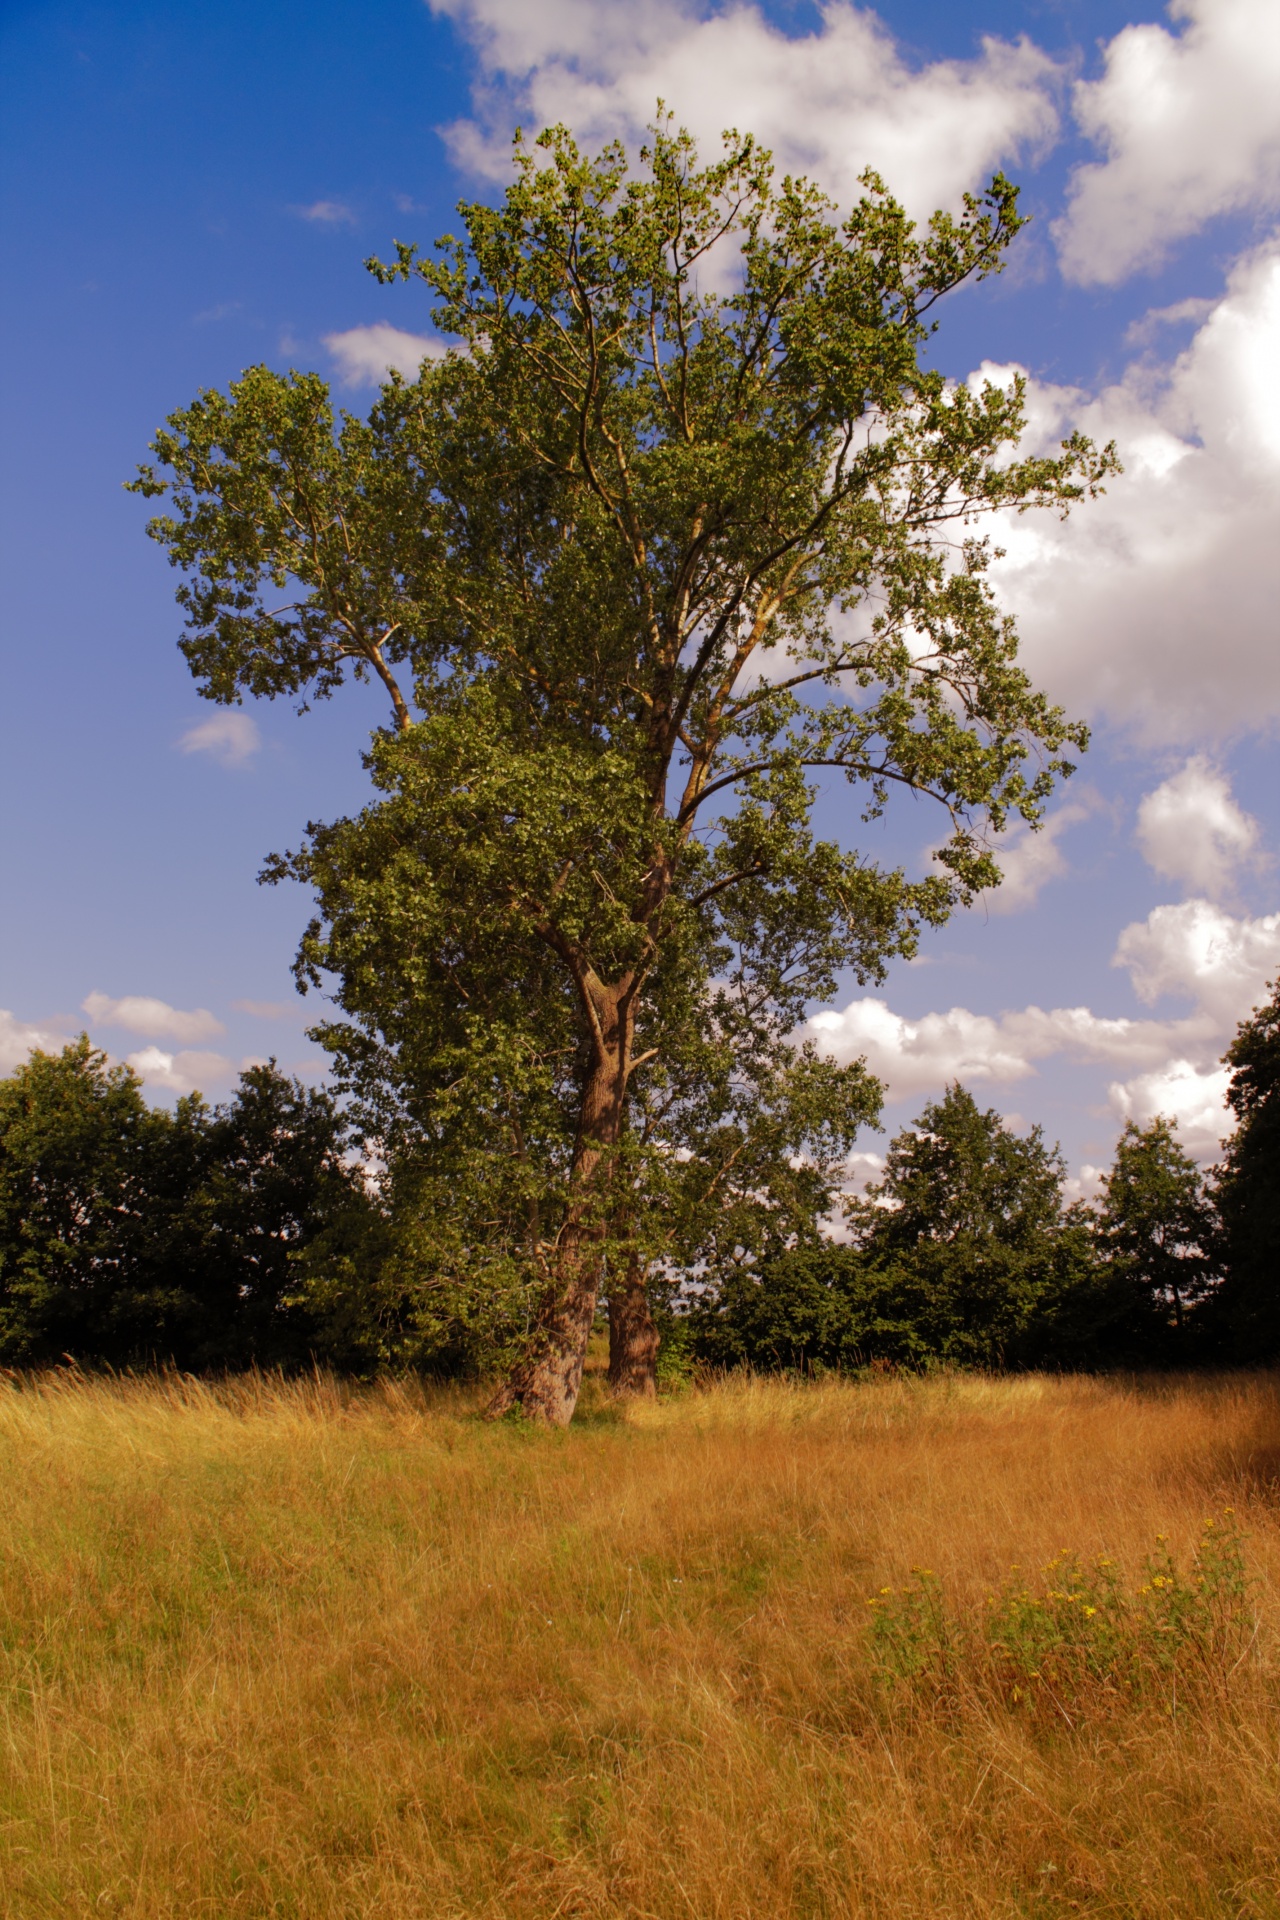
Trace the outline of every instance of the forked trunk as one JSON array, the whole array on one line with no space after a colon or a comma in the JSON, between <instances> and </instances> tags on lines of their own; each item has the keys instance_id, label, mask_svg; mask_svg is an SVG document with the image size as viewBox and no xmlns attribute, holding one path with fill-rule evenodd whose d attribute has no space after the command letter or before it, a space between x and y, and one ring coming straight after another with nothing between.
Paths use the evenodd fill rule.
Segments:
<instances>
[{"instance_id":1,"label":"forked trunk","mask_svg":"<svg viewBox=\"0 0 1280 1920\"><path fill-rule=\"evenodd\" d=\"M610 1283L609 1302L610 1349L609 1382L616 1394L651 1398L656 1395L656 1362L661 1337L651 1313L645 1280L645 1264L633 1253L624 1273L620 1273Z\"/></svg>"}]
</instances>

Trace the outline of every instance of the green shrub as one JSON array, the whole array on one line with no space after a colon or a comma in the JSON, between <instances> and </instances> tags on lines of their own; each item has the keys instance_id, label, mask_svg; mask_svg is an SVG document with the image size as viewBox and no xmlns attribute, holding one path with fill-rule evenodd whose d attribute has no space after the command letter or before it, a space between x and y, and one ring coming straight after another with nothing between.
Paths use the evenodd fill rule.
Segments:
<instances>
[{"instance_id":1,"label":"green shrub","mask_svg":"<svg viewBox=\"0 0 1280 1920\"><path fill-rule=\"evenodd\" d=\"M872 1660L880 1688L895 1699L938 1700L965 1690L987 1694L1016 1709L1071 1717L1080 1711L1155 1690L1176 1701L1177 1687L1222 1679L1248 1649L1251 1619L1243 1537L1229 1508L1218 1520L1208 1520L1188 1565L1180 1568L1163 1535L1144 1562L1136 1585L1127 1590L1115 1564L1103 1555L1086 1564L1074 1553L1062 1551L1028 1584L1015 1567L1002 1589L989 1597L979 1619L965 1618L949 1608L938 1577L929 1569L913 1569L914 1581L902 1589L884 1588L870 1599Z\"/></svg>"}]
</instances>

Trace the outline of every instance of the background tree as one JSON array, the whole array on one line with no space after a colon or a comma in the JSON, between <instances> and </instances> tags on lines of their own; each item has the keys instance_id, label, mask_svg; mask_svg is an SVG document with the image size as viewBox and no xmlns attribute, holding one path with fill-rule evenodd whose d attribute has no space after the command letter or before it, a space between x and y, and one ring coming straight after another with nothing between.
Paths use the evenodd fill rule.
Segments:
<instances>
[{"instance_id":1,"label":"background tree","mask_svg":"<svg viewBox=\"0 0 1280 1920\"><path fill-rule=\"evenodd\" d=\"M301 852L274 867L314 887L320 911L300 954L303 979L333 981L347 1020L322 1030L344 1083L368 1113L391 1109L469 1189L463 1211L502 1218L539 1291L527 1349L496 1404L559 1422L571 1417L613 1223L636 1217L635 1159L627 1143L637 1077L714 1018L715 981L728 976L771 1044L849 969L866 979L997 874L978 837L1017 813L1032 821L1081 733L1033 691L984 578L989 555L969 523L995 507L1065 506L1096 488L1115 460L1073 437L1058 459L1015 459L1024 389L951 387L920 363L933 307L955 286L995 271L1020 222L1007 180L918 233L875 178L845 221L805 182L774 183L766 155L735 135L712 166L663 127L635 171L617 146L588 161L562 128L517 151L517 178L499 206L464 205L465 236L428 261L403 245L382 279L420 277L435 297L434 322L460 349L385 389L367 421L333 420L323 382L260 370L170 418L139 490L173 499L151 530L185 573L186 653L205 695L329 694L347 670L384 680L396 725L374 740L369 766L381 798L356 820L314 829ZM915 882L813 836L815 770L843 773L874 816L897 786L935 798L953 827L934 874Z\"/></svg>"},{"instance_id":2,"label":"background tree","mask_svg":"<svg viewBox=\"0 0 1280 1920\"><path fill-rule=\"evenodd\" d=\"M1247 1364L1266 1363L1280 1357L1280 981L1276 981L1269 1000L1242 1023L1225 1059L1232 1071L1227 1100L1237 1118L1237 1129L1227 1145L1217 1184L1216 1198L1222 1223L1225 1275L1214 1305L1214 1317L1228 1355Z\"/></svg>"},{"instance_id":3,"label":"background tree","mask_svg":"<svg viewBox=\"0 0 1280 1920\"><path fill-rule=\"evenodd\" d=\"M330 1222L368 1205L344 1160L344 1126L329 1096L289 1081L270 1065L247 1069L231 1102L211 1110L197 1095L180 1100L173 1114L147 1107L137 1076L127 1066L113 1067L83 1036L56 1056L38 1052L0 1084L0 1359L11 1365L44 1365L68 1356L86 1363L141 1365L170 1362L192 1369L304 1364L316 1343L315 1318L292 1299L299 1283L293 1257Z\"/></svg>"},{"instance_id":4,"label":"background tree","mask_svg":"<svg viewBox=\"0 0 1280 1920\"><path fill-rule=\"evenodd\" d=\"M1181 1335L1189 1312L1206 1296L1214 1282L1215 1217L1201 1172L1175 1139L1173 1124L1159 1115L1143 1130L1130 1120L1117 1145L1115 1161L1102 1187L1095 1230L1099 1248L1117 1278L1136 1290L1140 1303L1155 1310L1157 1324L1171 1317L1175 1331ZM1153 1338L1150 1358L1158 1357L1160 1341Z\"/></svg>"},{"instance_id":5,"label":"background tree","mask_svg":"<svg viewBox=\"0 0 1280 1920\"><path fill-rule=\"evenodd\" d=\"M881 1359L911 1365L934 1359L989 1366L1041 1363L1074 1353L1096 1309L1097 1268L1083 1209L1062 1204L1062 1156L1046 1147L1039 1128L1019 1137L957 1083L890 1142L884 1178L847 1209L852 1237L846 1245L817 1238L731 1277L694 1301L692 1317L697 1350L712 1364L769 1367L854 1366Z\"/></svg>"},{"instance_id":6,"label":"background tree","mask_svg":"<svg viewBox=\"0 0 1280 1920\"><path fill-rule=\"evenodd\" d=\"M110 1068L84 1035L56 1056L38 1052L0 1084L0 1355L7 1364L38 1364L86 1354L115 1359L128 1352L135 1336L131 1312L143 1274L158 1173L168 1169L172 1133L181 1122L147 1108L137 1076L127 1067Z\"/></svg>"},{"instance_id":7,"label":"background tree","mask_svg":"<svg viewBox=\"0 0 1280 1920\"><path fill-rule=\"evenodd\" d=\"M986 1365L1043 1357L1046 1327L1061 1313L1068 1297L1090 1283L1094 1262L1083 1210L1063 1207L1064 1162L1057 1148L1047 1148L1038 1125L1024 1136L1012 1132L995 1109L983 1111L958 1082L889 1145L884 1178L848 1209L854 1242L894 1303L897 1318L910 1322L927 1351L954 1360Z\"/></svg>"}]
</instances>

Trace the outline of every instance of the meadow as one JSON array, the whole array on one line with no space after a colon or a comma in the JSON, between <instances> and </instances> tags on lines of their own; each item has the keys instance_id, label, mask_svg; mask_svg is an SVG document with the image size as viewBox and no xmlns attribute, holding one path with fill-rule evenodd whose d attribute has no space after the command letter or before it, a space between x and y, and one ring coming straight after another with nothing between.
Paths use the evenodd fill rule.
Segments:
<instances>
[{"instance_id":1,"label":"meadow","mask_svg":"<svg viewBox=\"0 0 1280 1920\"><path fill-rule=\"evenodd\" d=\"M591 1380L577 1422L564 1434L480 1422L477 1395L394 1384L17 1379L0 1384L1 1910L5 1916L380 1916L892 1917L1280 1915L1280 1380L1267 1376L1135 1381L953 1376L803 1384L731 1378L622 1413Z\"/></svg>"}]
</instances>

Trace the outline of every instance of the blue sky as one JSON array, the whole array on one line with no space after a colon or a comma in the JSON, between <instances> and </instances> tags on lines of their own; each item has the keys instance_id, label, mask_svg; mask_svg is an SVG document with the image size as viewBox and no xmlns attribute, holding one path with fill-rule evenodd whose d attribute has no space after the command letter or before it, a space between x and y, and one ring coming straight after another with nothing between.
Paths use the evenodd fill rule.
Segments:
<instances>
[{"instance_id":1,"label":"blue sky","mask_svg":"<svg viewBox=\"0 0 1280 1920\"><path fill-rule=\"evenodd\" d=\"M360 746L383 714L373 691L356 688L299 720L285 702L213 727L178 654L172 574L143 534L144 505L120 489L166 413L256 361L321 369L352 408L367 406L388 353L412 360L427 315L413 292L379 289L360 266L366 254L447 230L458 197L499 192L511 128L562 116L589 138L636 133L659 92L704 137L735 120L842 197L870 161L917 213L1007 169L1035 217L1004 280L958 297L943 318L936 361L950 377L1017 363L1032 377L1032 433L1048 445L1073 426L1119 441L1127 475L1067 526L1014 524L1000 580L1035 676L1095 727L1095 744L1037 840L1013 845L1005 896L956 919L875 991L850 985L814 1029L838 1053L865 1052L891 1088L886 1120L900 1125L956 1073L989 1102L1061 1139L1074 1173L1106 1162L1123 1116L1174 1112L1195 1151L1209 1156L1225 1124L1217 1056L1280 963L1277 518L1280 483L1280 16L1272 0L1191 0L1176 12L1091 1L742 8L663 0L614 7L585 0L363 0L363 4L24 4L9 0L0 28L5 274L0 346L3 896L0 1069L83 1025L116 1057L133 1057L157 1099L193 1084L222 1096L245 1060L272 1052L295 1070L321 1070L288 970L306 899L254 885L263 856L363 798ZM884 830L885 849L920 864L933 831L925 812L908 806ZM838 832L861 832L842 795L824 807Z\"/></svg>"}]
</instances>

